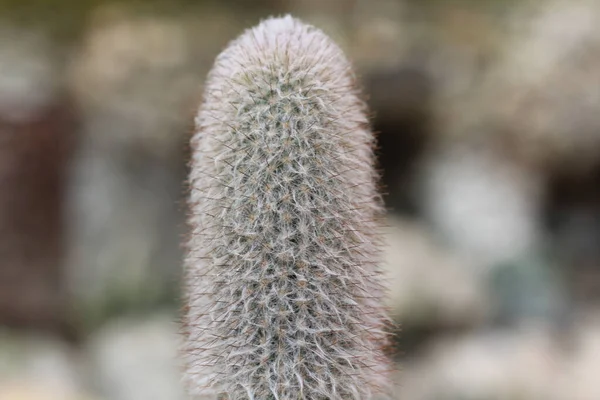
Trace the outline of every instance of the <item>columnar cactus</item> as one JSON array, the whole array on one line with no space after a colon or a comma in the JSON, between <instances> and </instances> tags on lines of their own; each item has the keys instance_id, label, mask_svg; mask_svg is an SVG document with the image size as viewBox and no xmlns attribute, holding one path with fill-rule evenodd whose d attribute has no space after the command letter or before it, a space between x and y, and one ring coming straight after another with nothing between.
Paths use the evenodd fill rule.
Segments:
<instances>
[{"instance_id":1,"label":"columnar cactus","mask_svg":"<svg viewBox=\"0 0 600 400\"><path fill-rule=\"evenodd\" d=\"M187 368L186 379L192 395L209 399L347 400L368 399L386 392L389 364L384 352L386 317L381 303L382 292L378 267L381 202L376 189L373 150L374 138L368 126L364 103L358 98L351 66L339 48L322 32L288 16L265 21L233 42L217 59L206 86L205 100L196 119L197 133L193 135L189 206L190 235L186 263L187 300L185 353Z\"/></svg>"}]
</instances>

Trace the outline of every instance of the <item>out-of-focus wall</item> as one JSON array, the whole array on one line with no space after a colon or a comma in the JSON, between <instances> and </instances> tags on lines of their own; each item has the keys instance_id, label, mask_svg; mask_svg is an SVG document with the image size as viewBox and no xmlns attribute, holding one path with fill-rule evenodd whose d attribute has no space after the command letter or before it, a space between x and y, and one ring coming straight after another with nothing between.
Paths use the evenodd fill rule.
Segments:
<instances>
[{"instance_id":1,"label":"out-of-focus wall","mask_svg":"<svg viewBox=\"0 0 600 400\"><path fill-rule=\"evenodd\" d=\"M219 51L242 31L270 15L292 13L317 26L334 38L353 60L373 113L372 124L378 135L378 152L389 211L383 262L390 286L388 305L399 326L394 355L399 364L397 397L404 400L538 400L594 400L600 398L595 370L600 358L600 131L598 71L600 64L600 7L594 0L462 1L369 0L75 1L0 1L0 215L0 400L28 399L117 400L183 399L177 356L182 239L186 233L184 221L188 143L206 75Z\"/></svg>"}]
</instances>

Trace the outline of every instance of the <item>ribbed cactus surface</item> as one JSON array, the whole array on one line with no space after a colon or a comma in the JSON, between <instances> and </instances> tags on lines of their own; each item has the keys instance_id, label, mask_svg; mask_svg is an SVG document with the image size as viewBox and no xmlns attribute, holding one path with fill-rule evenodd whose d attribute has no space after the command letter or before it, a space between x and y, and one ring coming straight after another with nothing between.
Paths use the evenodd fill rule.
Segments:
<instances>
[{"instance_id":1,"label":"ribbed cactus surface","mask_svg":"<svg viewBox=\"0 0 600 400\"><path fill-rule=\"evenodd\" d=\"M186 263L186 381L195 398L218 399L336 400L369 399L386 389L389 364L384 354L386 316L381 304L382 291L378 267L381 202L378 194L373 152L374 138L368 126L365 103L358 98L352 68L340 49L322 32L290 17L268 19L230 44L218 57L206 85L204 102L197 117L190 176L189 217L190 233Z\"/></svg>"}]
</instances>

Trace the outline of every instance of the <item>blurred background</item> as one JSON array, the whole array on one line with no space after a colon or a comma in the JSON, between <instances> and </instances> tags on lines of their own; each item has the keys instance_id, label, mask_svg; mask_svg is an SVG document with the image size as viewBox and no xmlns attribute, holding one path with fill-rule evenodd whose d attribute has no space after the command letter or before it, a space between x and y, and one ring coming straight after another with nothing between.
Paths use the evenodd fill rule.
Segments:
<instances>
[{"instance_id":1,"label":"blurred background","mask_svg":"<svg viewBox=\"0 0 600 400\"><path fill-rule=\"evenodd\" d=\"M179 300L187 146L204 79L217 53L232 39L267 16L290 12L323 29L340 44L355 64L372 109L388 209L384 266L390 282L389 306L399 326L395 354L398 365L396 397L405 400L600 400L600 178L600 4L595 0L314 0L208 1L0 0L0 400L184 400L177 361Z\"/></svg>"}]
</instances>

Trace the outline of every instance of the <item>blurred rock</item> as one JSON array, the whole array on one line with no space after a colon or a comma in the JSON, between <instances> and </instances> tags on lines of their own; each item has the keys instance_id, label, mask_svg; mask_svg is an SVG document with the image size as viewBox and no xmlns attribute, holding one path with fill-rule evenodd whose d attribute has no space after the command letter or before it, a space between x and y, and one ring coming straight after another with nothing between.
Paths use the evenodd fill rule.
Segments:
<instances>
[{"instance_id":1,"label":"blurred rock","mask_svg":"<svg viewBox=\"0 0 600 400\"><path fill-rule=\"evenodd\" d=\"M570 347L571 351L566 358L563 372L560 378L557 382L561 399L570 400L592 400L600 398L600 389L597 378L597 368L600 363L600 316L596 310L583 316L575 331L575 334Z\"/></svg>"},{"instance_id":2,"label":"blurred rock","mask_svg":"<svg viewBox=\"0 0 600 400\"><path fill-rule=\"evenodd\" d=\"M85 123L71 178L70 202L69 285L73 300L75 317L89 328L100 324L110 316L132 310L147 310L161 304L173 303L178 299L181 250L180 245L184 234L185 186L189 134L193 129L193 119L200 102L205 75L222 47L242 30L253 11L238 15L225 3L203 3L162 15L133 5L111 3L98 7L93 13L81 45L73 55L68 71L69 83L84 111Z\"/></svg>"},{"instance_id":3,"label":"blurred rock","mask_svg":"<svg viewBox=\"0 0 600 400\"><path fill-rule=\"evenodd\" d=\"M488 298L480 276L474 273L474 269L465 266L464 262L450 254L433 241L425 228L416 223L390 216L387 221L384 269L389 290L389 306L395 319L401 322L403 326L414 324L425 324L439 327L473 325L482 320L489 311Z\"/></svg>"},{"instance_id":4,"label":"blurred rock","mask_svg":"<svg viewBox=\"0 0 600 400\"><path fill-rule=\"evenodd\" d=\"M115 5L98 10L92 19L89 31L79 52L74 56L70 69L71 83L84 109L85 123L71 178L70 250L68 263L70 292L73 296L75 317L89 327L100 323L110 315L132 309L146 309L160 303L173 303L177 299L180 265L180 242L183 231L185 156L187 149L187 134L191 128L201 80L196 69L198 62L192 50L192 36L183 20L137 13Z\"/></svg>"},{"instance_id":5,"label":"blurred rock","mask_svg":"<svg viewBox=\"0 0 600 400\"><path fill-rule=\"evenodd\" d=\"M434 125L434 134L442 141L452 141L493 136L497 135L492 126L481 124L481 119L495 104L482 101L480 95L490 70L496 65L506 36L503 27L505 23L505 12L499 12L502 6L509 7L508 3L478 2L440 2L430 10L430 16L422 28L424 39L415 37L421 60L422 69L430 76L434 86L434 97L432 102ZM498 7L487 7L483 4L496 4Z\"/></svg>"},{"instance_id":6,"label":"blurred rock","mask_svg":"<svg viewBox=\"0 0 600 400\"><path fill-rule=\"evenodd\" d=\"M600 93L595 89L600 83L600 79L596 71L600 65L600 4L593 0L552 0L537 2L524 2L511 10L510 19L500 55L469 103L480 112L480 123L493 128L500 134L510 136L517 144L518 151L525 156L556 169L585 169L600 159L598 151L600 147L600 119L597 115L597 110L600 105Z\"/></svg>"},{"instance_id":7,"label":"blurred rock","mask_svg":"<svg viewBox=\"0 0 600 400\"><path fill-rule=\"evenodd\" d=\"M566 400L572 398L558 396L556 383L565 369L560 353L546 330L539 327L528 327L518 331L503 331L474 333L462 337L445 339L434 344L422 359L404 367L399 380L398 398L414 400L451 400L458 399L473 400L504 399L535 400L539 399L554 400Z\"/></svg>"},{"instance_id":8,"label":"blurred rock","mask_svg":"<svg viewBox=\"0 0 600 400\"><path fill-rule=\"evenodd\" d=\"M34 382L28 382L28 383L0 388L0 400L48 400L52 399L71 400L99 400L84 394L66 394L62 392L57 392L50 388L39 385Z\"/></svg>"},{"instance_id":9,"label":"blurred rock","mask_svg":"<svg viewBox=\"0 0 600 400\"><path fill-rule=\"evenodd\" d=\"M405 54L410 48L411 38L407 27L412 26L405 2L390 0L353 0L354 8L347 13L349 29L348 34L349 39L348 48L348 53L359 71L365 75L373 70L388 69L393 69L401 65L405 60Z\"/></svg>"},{"instance_id":10,"label":"blurred rock","mask_svg":"<svg viewBox=\"0 0 600 400\"><path fill-rule=\"evenodd\" d=\"M535 321L551 324L557 328L568 329L571 322L572 305L568 298L567 291L564 282L564 273L551 257L535 254L526 254L519 258L493 266L488 281L490 296L493 300L493 320L501 325L515 325L527 320L530 324Z\"/></svg>"},{"instance_id":11,"label":"blurred rock","mask_svg":"<svg viewBox=\"0 0 600 400\"><path fill-rule=\"evenodd\" d=\"M41 400L54 399L77 400L91 400L92 398L86 395L81 384L83 380L77 356L65 343L49 337L18 334L7 331L0 331L0 400Z\"/></svg>"},{"instance_id":12,"label":"blurred rock","mask_svg":"<svg viewBox=\"0 0 600 400\"><path fill-rule=\"evenodd\" d=\"M527 400L594 400L600 398L600 393L597 383L596 367L600 361L600 318L596 311L586 315L578 316L575 329L562 341L545 325L526 324L517 329L475 332L465 335L441 339L431 345L420 358L407 360L402 366L396 382L398 386L396 398L415 400L451 400L458 399L475 400L504 399Z\"/></svg>"},{"instance_id":13,"label":"blurred rock","mask_svg":"<svg viewBox=\"0 0 600 400\"><path fill-rule=\"evenodd\" d=\"M115 320L94 334L88 345L88 352L91 360L93 384L99 393L111 400L170 400L185 399L180 379L179 363L177 358L179 345L178 327L172 314L159 314L146 319L133 318L129 319L124 318Z\"/></svg>"},{"instance_id":14,"label":"blurred rock","mask_svg":"<svg viewBox=\"0 0 600 400\"><path fill-rule=\"evenodd\" d=\"M182 138L185 134L184 130L191 126L191 119L200 96L201 80L191 42L189 27L180 19L149 15L117 6L106 6L98 9L93 16L83 42L72 58L69 68L69 83L88 116L95 122L97 117L109 123L111 118L118 119L101 132L88 133L100 148L140 149L162 159L172 157L182 151ZM121 120L133 125L119 130Z\"/></svg>"},{"instance_id":15,"label":"blurred rock","mask_svg":"<svg viewBox=\"0 0 600 400\"><path fill-rule=\"evenodd\" d=\"M130 309L146 309L158 303L173 303L177 298L178 277L180 268L180 252L179 243L182 232L182 183L184 178L183 165L167 165L146 153L116 146L104 148L89 142L83 144L77 155L71 188L69 275L69 284L76 319L90 327L100 323L112 314L124 312ZM116 126L98 121L92 129L100 135L103 128L128 134L126 121L112 121ZM135 124L129 125L135 129Z\"/></svg>"},{"instance_id":16,"label":"blurred rock","mask_svg":"<svg viewBox=\"0 0 600 400\"><path fill-rule=\"evenodd\" d=\"M536 171L505 156L497 147L485 144L459 142L439 147L437 151L432 152L424 164L421 180L422 187L421 196L425 216L441 235L442 239L469 260L473 260L476 267L487 267L510 261L537 251L542 241L541 211L544 179Z\"/></svg>"},{"instance_id":17,"label":"blurred rock","mask_svg":"<svg viewBox=\"0 0 600 400\"><path fill-rule=\"evenodd\" d=\"M58 49L46 38L47 32L30 27L24 28L3 19L0 23L0 114L3 120L16 125L23 124L36 120L47 110L49 104L53 104L64 88L60 87L65 82L59 71L60 66L57 54Z\"/></svg>"},{"instance_id":18,"label":"blurred rock","mask_svg":"<svg viewBox=\"0 0 600 400\"><path fill-rule=\"evenodd\" d=\"M459 256L470 261L469 265L482 280L492 305L489 315L491 321L503 324L511 324L533 319L565 325L570 307L560 263L554 259L555 251L547 252L543 210L546 180L538 169L511 155L499 142L488 139L462 140L437 147L425 161L420 181L422 205L426 219L430 222L441 240Z\"/></svg>"}]
</instances>

